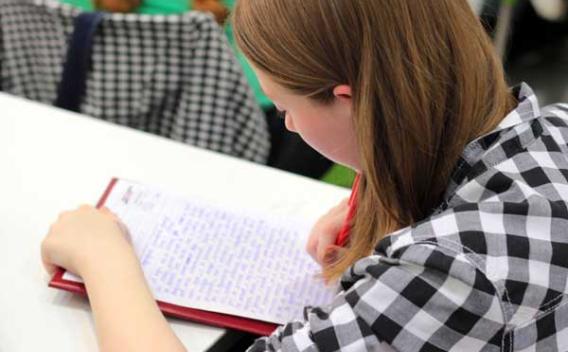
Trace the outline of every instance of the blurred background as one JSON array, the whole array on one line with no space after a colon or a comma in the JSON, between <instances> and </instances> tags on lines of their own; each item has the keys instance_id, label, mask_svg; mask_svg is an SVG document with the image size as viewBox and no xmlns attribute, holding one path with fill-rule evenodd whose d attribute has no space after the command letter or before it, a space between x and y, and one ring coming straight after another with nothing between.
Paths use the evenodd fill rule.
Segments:
<instances>
[{"instance_id":1,"label":"blurred background","mask_svg":"<svg viewBox=\"0 0 568 352\"><path fill-rule=\"evenodd\" d=\"M499 21L508 23L505 38L503 59L511 86L523 81L528 83L532 86L543 105L559 102L568 102L568 0L470 0L476 10L480 15L488 30L496 37Z\"/></svg>"}]
</instances>

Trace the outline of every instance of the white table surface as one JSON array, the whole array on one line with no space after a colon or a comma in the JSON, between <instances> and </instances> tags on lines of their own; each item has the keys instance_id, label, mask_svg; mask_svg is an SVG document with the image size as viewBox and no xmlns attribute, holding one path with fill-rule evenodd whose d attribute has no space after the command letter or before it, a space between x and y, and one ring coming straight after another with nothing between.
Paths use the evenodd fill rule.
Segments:
<instances>
[{"instance_id":1,"label":"white table surface","mask_svg":"<svg viewBox=\"0 0 568 352\"><path fill-rule=\"evenodd\" d=\"M346 190L268 168L194 148L186 145L0 93L0 351L97 351L94 325L87 300L72 294L47 287L48 277L41 266L40 244L50 225L62 210L72 209L83 203L95 204L111 177L115 176L164 187L185 195L196 195L216 201L246 207L262 207L278 213L302 214L314 219L348 194ZM206 350L224 334L226 330L170 319L171 325L189 350L193 352Z\"/></svg>"}]
</instances>

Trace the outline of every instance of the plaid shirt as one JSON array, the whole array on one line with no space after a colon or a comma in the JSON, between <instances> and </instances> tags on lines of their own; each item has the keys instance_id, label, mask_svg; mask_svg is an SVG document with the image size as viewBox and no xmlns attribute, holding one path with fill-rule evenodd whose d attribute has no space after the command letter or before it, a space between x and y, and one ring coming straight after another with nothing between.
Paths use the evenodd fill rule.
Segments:
<instances>
[{"instance_id":1,"label":"plaid shirt","mask_svg":"<svg viewBox=\"0 0 568 352\"><path fill-rule=\"evenodd\" d=\"M291 323L278 329L272 336L256 341L249 351L564 351L568 351L568 210L566 201L568 197L568 105L557 105L539 109L536 97L527 84L514 89L519 101L518 107L503 120L495 131L470 143L464 151L448 188L444 202L432 216L421 222L390 235L379 243L373 255L358 261L342 278L341 291L329 306L305 309L305 320Z\"/></svg>"}]
</instances>

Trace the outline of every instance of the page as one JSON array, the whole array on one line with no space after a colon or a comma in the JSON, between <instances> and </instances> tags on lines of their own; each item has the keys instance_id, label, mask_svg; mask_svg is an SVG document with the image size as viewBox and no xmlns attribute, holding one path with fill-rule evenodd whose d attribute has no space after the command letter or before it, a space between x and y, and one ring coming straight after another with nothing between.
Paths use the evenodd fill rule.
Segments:
<instances>
[{"instance_id":1,"label":"page","mask_svg":"<svg viewBox=\"0 0 568 352\"><path fill-rule=\"evenodd\" d=\"M337 287L326 287L317 276L320 269L305 251L305 241L312 224L299 218L279 218L254 210L222 208L197 199L185 199L154 188L119 179L104 205L119 216L128 228L136 251L151 289L157 300L182 306L236 315L281 324L302 317L303 306L322 306L332 301ZM65 279L79 280L67 273Z\"/></svg>"}]
</instances>

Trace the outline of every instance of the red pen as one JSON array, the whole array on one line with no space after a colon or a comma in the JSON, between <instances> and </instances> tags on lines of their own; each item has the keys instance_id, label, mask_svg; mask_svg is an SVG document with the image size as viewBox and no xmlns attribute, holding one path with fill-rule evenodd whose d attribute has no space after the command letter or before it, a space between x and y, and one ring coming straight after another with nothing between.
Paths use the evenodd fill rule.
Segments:
<instances>
[{"instance_id":1,"label":"red pen","mask_svg":"<svg viewBox=\"0 0 568 352\"><path fill-rule=\"evenodd\" d=\"M352 222L355 214L356 208L356 203L357 195L359 187L360 174L357 174L355 178L353 183L352 190L348 203L349 207L348 215L337 237L335 245L341 247L343 247L346 243L350 234Z\"/></svg>"}]
</instances>

